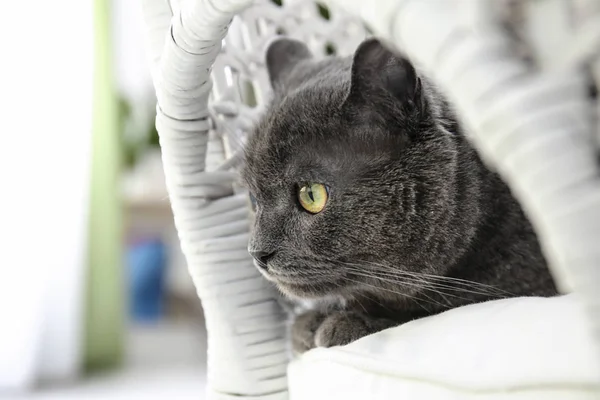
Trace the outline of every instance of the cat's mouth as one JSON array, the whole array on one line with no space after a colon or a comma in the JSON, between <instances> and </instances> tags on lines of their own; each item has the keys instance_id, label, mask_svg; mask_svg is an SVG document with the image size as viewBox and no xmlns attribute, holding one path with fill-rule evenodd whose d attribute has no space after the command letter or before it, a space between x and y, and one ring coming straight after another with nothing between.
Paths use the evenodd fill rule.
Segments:
<instances>
[{"instance_id":1,"label":"cat's mouth","mask_svg":"<svg viewBox=\"0 0 600 400\"><path fill-rule=\"evenodd\" d=\"M270 263L267 265L258 265L255 261L255 265L266 279L271 282L284 294L289 297L305 299L315 299L320 298L341 292L347 286L347 281L341 277L329 275L325 278L314 274L308 273L309 268L301 268L300 266L290 267L283 267L280 265L274 265ZM289 272L294 271L303 270L303 273Z\"/></svg>"}]
</instances>

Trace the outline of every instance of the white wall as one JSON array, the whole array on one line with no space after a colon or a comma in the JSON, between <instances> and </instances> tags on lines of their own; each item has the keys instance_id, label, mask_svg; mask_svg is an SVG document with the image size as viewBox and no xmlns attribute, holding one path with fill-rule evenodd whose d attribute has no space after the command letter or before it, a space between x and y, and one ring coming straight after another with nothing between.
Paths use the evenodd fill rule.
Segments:
<instances>
[{"instance_id":1,"label":"white wall","mask_svg":"<svg viewBox=\"0 0 600 400\"><path fill-rule=\"evenodd\" d=\"M0 390L24 388L43 378L68 378L77 372L82 322L82 300L84 276L91 122L93 51L93 27L92 0L30 0L3 2L0 14L0 198L0 373Z\"/></svg>"}]
</instances>

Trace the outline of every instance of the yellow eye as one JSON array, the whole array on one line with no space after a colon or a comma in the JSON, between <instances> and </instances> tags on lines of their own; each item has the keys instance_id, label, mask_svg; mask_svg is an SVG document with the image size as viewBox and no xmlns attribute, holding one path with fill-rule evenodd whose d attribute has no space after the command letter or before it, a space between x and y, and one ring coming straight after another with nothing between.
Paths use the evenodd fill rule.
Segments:
<instances>
[{"instance_id":1,"label":"yellow eye","mask_svg":"<svg viewBox=\"0 0 600 400\"><path fill-rule=\"evenodd\" d=\"M317 183L307 184L299 188L298 198L301 205L305 210L313 214L316 214L322 211L325 206L328 199L328 194L327 189L324 184Z\"/></svg>"}]
</instances>

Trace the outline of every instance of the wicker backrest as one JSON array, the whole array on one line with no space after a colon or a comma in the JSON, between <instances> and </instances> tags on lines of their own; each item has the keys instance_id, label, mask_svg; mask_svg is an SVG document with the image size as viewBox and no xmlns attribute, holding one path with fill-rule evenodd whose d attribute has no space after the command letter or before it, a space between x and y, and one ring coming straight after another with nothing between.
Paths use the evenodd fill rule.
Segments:
<instances>
[{"instance_id":1,"label":"wicker backrest","mask_svg":"<svg viewBox=\"0 0 600 400\"><path fill-rule=\"evenodd\" d=\"M458 109L459 115L473 142L486 162L503 176L532 221L559 287L564 291L576 291L589 316L591 327L600 345L600 209L599 104L597 95L600 84L600 6L596 0L554 0L444 1L378 0L376 6L387 7L389 18L367 11L373 7L357 0L333 1L370 18L377 33L403 50L431 76Z\"/></svg>"}]
</instances>

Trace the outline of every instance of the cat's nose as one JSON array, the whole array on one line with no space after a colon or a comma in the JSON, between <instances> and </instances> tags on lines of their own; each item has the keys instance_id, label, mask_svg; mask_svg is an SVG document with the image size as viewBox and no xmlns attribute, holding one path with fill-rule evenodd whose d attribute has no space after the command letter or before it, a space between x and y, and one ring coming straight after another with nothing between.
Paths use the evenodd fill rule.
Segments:
<instances>
[{"instance_id":1,"label":"cat's nose","mask_svg":"<svg viewBox=\"0 0 600 400\"><path fill-rule=\"evenodd\" d=\"M272 252L261 250L257 250L251 249L253 250L249 250L250 255L257 261L257 263L261 268L266 269L267 267L267 262L274 254L274 252Z\"/></svg>"}]
</instances>

